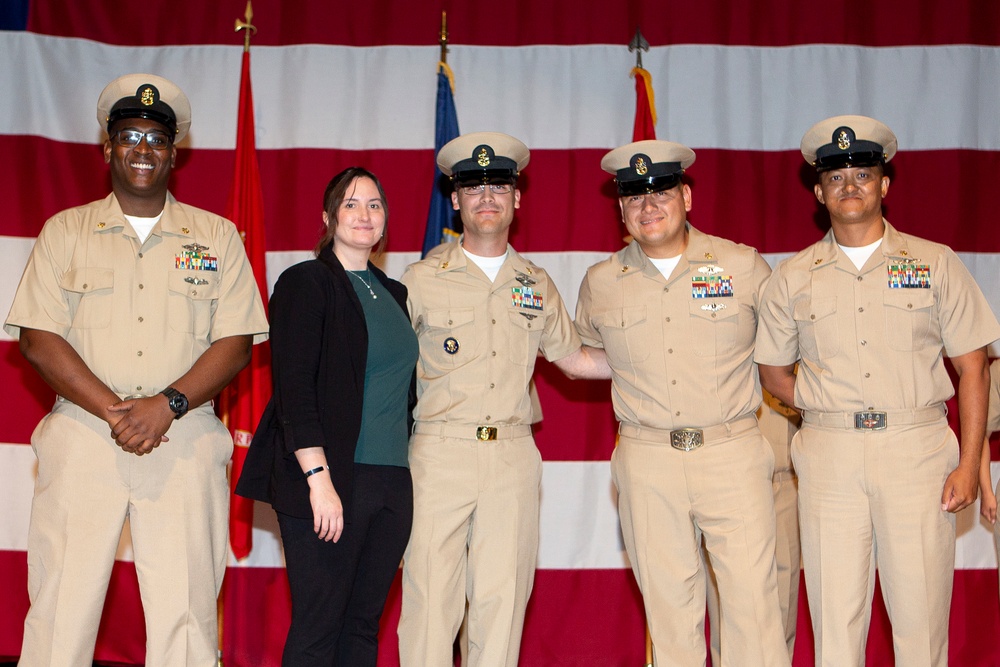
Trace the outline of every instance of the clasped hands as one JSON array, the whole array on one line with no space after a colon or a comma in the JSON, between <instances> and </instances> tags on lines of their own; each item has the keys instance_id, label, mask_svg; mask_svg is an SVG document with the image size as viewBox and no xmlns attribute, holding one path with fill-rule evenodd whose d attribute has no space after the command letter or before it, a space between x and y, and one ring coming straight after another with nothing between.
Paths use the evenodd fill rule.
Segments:
<instances>
[{"instance_id":1,"label":"clasped hands","mask_svg":"<svg viewBox=\"0 0 1000 667\"><path fill-rule=\"evenodd\" d=\"M174 418L174 413L170 410L166 397L158 394L157 396L124 399L109 407L108 423L111 428L111 435L124 451L139 456L149 453L163 442L170 441L166 434Z\"/></svg>"}]
</instances>

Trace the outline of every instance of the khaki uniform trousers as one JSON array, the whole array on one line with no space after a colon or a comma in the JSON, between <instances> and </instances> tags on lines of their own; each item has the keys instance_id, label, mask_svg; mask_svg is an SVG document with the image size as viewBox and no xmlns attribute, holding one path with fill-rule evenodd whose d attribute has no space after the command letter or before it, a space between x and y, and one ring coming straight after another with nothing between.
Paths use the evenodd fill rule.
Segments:
<instances>
[{"instance_id":1,"label":"khaki uniform trousers","mask_svg":"<svg viewBox=\"0 0 1000 667\"><path fill-rule=\"evenodd\" d=\"M824 426L815 422L816 416L807 412L803 426L793 439L792 456L799 479L799 503L803 562L815 643L816 665L836 667L864 664L876 565L891 623L896 664L911 667L947 665L948 629L955 556L955 516L941 510L941 493L946 478L959 462L958 442L940 410L940 419L932 423L893 425L894 413L889 413L887 429L879 431L856 431L842 426Z\"/></svg>"},{"instance_id":2,"label":"khaki uniform trousers","mask_svg":"<svg viewBox=\"0 0 1000 667\"><path fill-rule=\"evenodd\" d=\"M129 517L135 563L146 625L146 666L151 667L214 666L218 642L216 602L227 560L228 487L225 470L232 453L232 439L208 406L193 410L170 426L169 440L143 457L123 452L113 441L106 423L75 405L59 399L53 412L40 422L31 439L39 464L28 535L28 588L31 605L26 618L20 666L81 667L91 665L109 579L125 518Z\"/></svg>"},{"instance_id":3,"label":"khaki uniform trousers","mask_svg":"<svg viewBox=\"0 0 1000 667\"><path fill-rule=\"evenodd\" d=\"M797 429L798 418L789 418L762 405L759 421L761 433L771 446L775 456L775 470L772 477L772 488L776 521L775 550L777 582L782 623L786 645L790 659L794 656L799 592L801 577L801 555L798 519L798 480L791 466L790 449L791 439ZM710 569L707 552L703 551L707 574L708 593L707 604L710 623L710 645L713 665L721 664L719 630L719 595L714 573Z\"/></svg>"},{"instance_id":4,"label":"khaki uniform trousers","mask_svg":"<svg viewBox=\"0 0 1000 667\"><path fill-rule=\"evenodd\" d=\"M721 666L772 667L790 665L781 625L775 567L774 511L771 483L775 455L759 431L753 415L732 422L732 435L705 434L705 445L688 453L670 447L669 432L621 424L619 442L612 456L612 476L619 493L619 511L624 541L644 602L647 621L654 649L654 665L686 667L706 664L705 624L706 578L702 563L701 546L703 538L721 594Z\"/></svg>"},{"instance_id":5,"label":"khaki uniform trousers","mask_svg":"<svg viewBox=\"0 0 1000 667\"><path fill-rule=\"evenodd\" d=\"M518 661L525 610L532 588L537 557L541 470L541 459L528 426L500 427L497 441L476 441L476 426L416 424L411 438L409 458L414 490L414 516L410 541L404 555L401 615L398 630L401 667L441 667L453 665L453 646L468 605L468 665L474 667L516 666Z\"/></svg>"}]
</instances>

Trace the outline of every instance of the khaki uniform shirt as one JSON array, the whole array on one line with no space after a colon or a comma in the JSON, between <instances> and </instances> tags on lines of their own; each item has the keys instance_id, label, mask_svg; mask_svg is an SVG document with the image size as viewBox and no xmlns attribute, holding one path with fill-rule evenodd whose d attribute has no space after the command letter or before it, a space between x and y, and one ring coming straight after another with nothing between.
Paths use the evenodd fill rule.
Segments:
<instances>
[{"instance_id":1,"label":"khaki uniform shirt","mask_svg":"<svg viewBox=\"0 0 1000 667\"><path fill-rule=\"evenodd\" d=\"M554 283L545 271L522 257L508 245L507 256L494 282L466 257L459 242L441 245L422 260L409 266L401 279L408 289L408 307L420 348L418 367L418 402L413 415L417 421L468 424L532 424L532 408L528 387L539 351L551 362L565 357L581 348L581 343Z\"/></svg>"},{"instance_id":2,"label":"khaki uniform shirt","mask_svg":"<svg viewBox=\"0 0 1000 667\"><path fill-rule=\"evenodd\" d=\"M617 418L621 422L666 430L687 427L705 428L754 414L761 401L761 389L752 357L761 291L771 271L754 248L702 233L689 225L688 246L668 280L664 278L635 242L589 269L581 286L575 322L584 344L604 348L613 374L612 397Z\"/></svg>"},{"instance_id":3,"label":"khaki uniform shirt","mask_svg":"<svg viewBox=\"0 0 1000 667\"><path fill-rule=\"evenodd\" d=\"M169 195L161 218L142 245L112 194L105 199L60 212L46 222L37 239L3 328L15 338L23 327L53 332L65 338L99 379L120 396L156 394L186 372L214 340L230 336L253 334L255 344L266 339L268 327L261 300L240 236L231 221L179 202Z\"/></svg>"},{"instance_id":4,"label":"khaki uniform shirt","mask_svg":"<svg viewBox=\"0 0 1000 667\"><path fill-rule=\"evenodd\" d=\"M795 406L807 411L846 412L865 410L913 409L938 405L952 396L954 392L942 355L959 356L991 343L1000 336L1000 327L976 282L955 254L948 247L899 232L886 222L883 241L860 271L838 246L831 230L823 239L781 263L766 288L754 359L760 364L781 366L800 361L795 387Z\"/></svg>"},{"instance_id":5,"label":"khaki uniform shirt","mask_svg":"<svg viewBox=\"0 0 1000 667\"><path fill-rule=\"evenodd\" d=\"M1000 431L1000 359L994 359L990 367L990 384L989 399L988 418L986 430L987 436L996 431Z\"/></svg>"}]
</instances>

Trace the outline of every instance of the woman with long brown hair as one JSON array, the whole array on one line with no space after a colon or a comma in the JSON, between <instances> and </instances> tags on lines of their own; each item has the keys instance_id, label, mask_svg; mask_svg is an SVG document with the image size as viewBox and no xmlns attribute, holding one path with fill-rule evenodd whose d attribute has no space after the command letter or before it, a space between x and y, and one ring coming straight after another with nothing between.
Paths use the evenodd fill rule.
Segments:
<instances>
[{"instance_id":1,"label":"woman with long brown hair","mask_svg":"<svg viewBox=\"0 0 1000 667\"><path fill-rule=\"evenodd\" d=\"M292 600L292 620L281 663L286 666L313 665L376 666L379 621L389 589L409 537L412 515L412 486L407 459L407 443L414 396L413 381L418 349L406 310L406 288L371 264L372 249L384 247L388 211L383 188L372 172L354 166L333 177L325 192L323 219L328 229L316 247L317 258L288 268L278 279L270 303L272 360L274 393L254 437L236 492L271 504L278 515Z\"/></svg>"}]
</instances>

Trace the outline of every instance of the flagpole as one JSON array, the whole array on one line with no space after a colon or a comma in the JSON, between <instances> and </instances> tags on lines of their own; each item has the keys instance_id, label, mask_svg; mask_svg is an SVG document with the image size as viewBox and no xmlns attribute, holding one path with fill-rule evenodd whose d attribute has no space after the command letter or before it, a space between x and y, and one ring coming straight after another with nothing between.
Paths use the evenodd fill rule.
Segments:
<instances>
[{"instance_id":1,"label":"flagpole","mask_svg":"<svg viewBox=\"0 0 1000 667\"><path fill-rule=\"evenodd\" d=\"M441 27L439 35L440 53L440 62L447 65L448 41L447 20L446 11L442 11L441 23Z\"/></svg>"},{"instance_id":2,"label":"flagpole","mask_svg":"<svg viewBox=\"0 0 1000 667\"><path fill-rule=\"evenodd\" d=\"M635 52L636 58L636 64L631 74L636 80L637 95L635 121L633 132L633 141L655 138L655 110L653 106L652 91L649 74L642 66L642 53L650 49L649 43L643 36L638 25L634 35L628 46L629 53ZM653 667L653 645L648 623L644 613L645 667ZM652 123L645 123L647 113L651 114L648 118ZM641 86L645 95L639 93ZM630 242L632 238L626 237L626 242ZM641 107L646 104L646 108Z\"/></svg>"},{"instance_id":3,"label":"flagpole","mask_svg":"<svg viewBox=\"0 0 1000 667\"><path fill-rule=\"evenodd\" d=\"M217 602L218 645L217 650L217 667L224 667L224 654L223 650L226 586L228 577L224 577ZM244 40L244 53L248 54L250 50L250 42L252 35L257 32L257 28L252 23L253 13L251 0L247 0L245 11L243 19L237 18L234 24L234 32L238 33L242 32ZM222 411L222 420L227 430L230 431L230 412L227 405Z\"/></svg>"}]
</instances>

